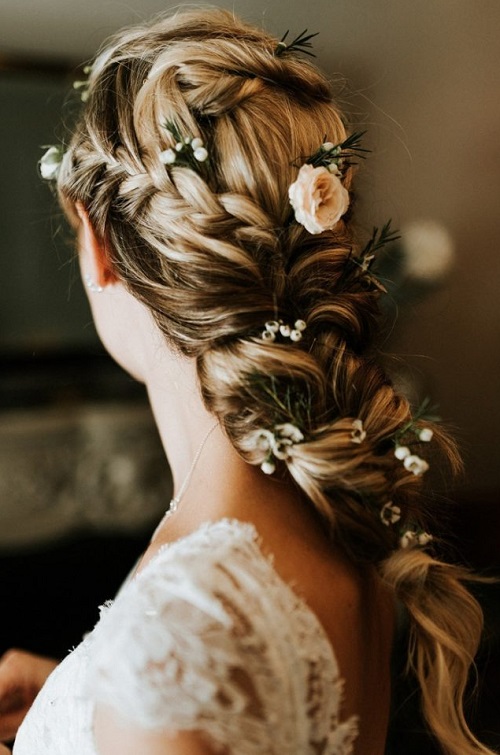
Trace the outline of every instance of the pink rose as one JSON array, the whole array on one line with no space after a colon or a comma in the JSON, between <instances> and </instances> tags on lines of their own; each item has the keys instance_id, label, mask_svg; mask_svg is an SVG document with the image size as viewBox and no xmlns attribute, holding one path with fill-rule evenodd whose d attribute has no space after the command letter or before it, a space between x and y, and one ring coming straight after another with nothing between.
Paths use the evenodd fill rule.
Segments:
<instances>
[{"instance_id":1,"label":"pink rose","mask_svg":"<svg viewBox=\"0 0 500 755\"><path fill-rule=\"evenodd\" d=\"M297 179L289 188L289 198L294 210L297 222L304 226L310 234L318 234L326 230L332 229L347 210L349 205L349 194L342 184L339 176L329 171L324 167L314 167L309 164L304 164L300 169Z\"/></svg>"}]
</instances>

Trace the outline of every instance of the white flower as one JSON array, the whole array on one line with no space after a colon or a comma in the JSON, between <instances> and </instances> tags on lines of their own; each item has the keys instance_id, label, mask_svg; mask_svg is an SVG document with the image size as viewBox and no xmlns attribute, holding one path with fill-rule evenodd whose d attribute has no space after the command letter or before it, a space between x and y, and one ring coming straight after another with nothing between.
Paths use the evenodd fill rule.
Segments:
<instances>
[{"instance_id":1,"label":"white flower","mask_svg":"<svg viewBox=\"0 0 500 755\"><path fill-rule=\"evenodd\" d=\"M191 140L191 146L193 150L194 151L204 146L202 139L198 137L196 137Z\"/></svg>"},{"instance_id":2,"label":"white flower","mask_svg":"<svg viewBox=\"0 0 500 755\"><path fill-rule=\"evenodd\" d=\"M326 142L324 143L323 143L321 148L322 150L323 151L328 152L334 149L335 145L331 142Z\"/></svg>"},{"instance_id":3,"label":"white flower","mask_svg":"<svg viewBox=\"0 0 500 755\"><path fill-rule=\"evenodd\" d=\"M265 460L260 466L261 470L266 474L268 475L273 474L276 468L274 462L273 462L269 460Z\"/></svg>"},{"instance_id":4,"label":"white flower","mask_svg":"<svg viewBox=\"0 0 500 755\"><path fill-rule=\"evenodd\" d=\"M289 337L291 333L291 329L289 325L287 324L284 324L280 325L279 330L280 334L285 337Z\"/></svg>"},{"instance_id":5,"label":"white flower","mask_svg":"<svg viewBox=\"0 0 500 755\"><path fill-rule=\"evenodd\" d=\"M367 434L363 427L363 423L361 419L355 419L352 423L351 441L356 444L361 444L365 439Z\"/></svg>"},{"instance_id":6,"label":"white flower","mask_svg":"<svg viewBox=\"0 0 500 755\"><path fill-rule=\"evenodd\" d=\"M176 154L173 149L169 148L161 152L159 156L160 161L164 164L171 164L175 163L176 159Z\"/></svg>"},{"instance_id":7,"label":"white flower","mask_svg":"<svg viewBox=\"0 0 500 755\"><path fill-rule=\"evenodd\" d=\"M341 172L338 166L335 162L331 162L330 164L329 162L328 168L327 168L330 173L335 175L339 177L341 176Z\"/></svg>"},{"instance_id":8,"label":"white flower","mask_svg":"<svg viewBox=\"0 0 500 755\"><path fill-rule=\"evenodd\" d=\"M291 341L296 342L300 341L302 338L302 334L300 330L294 329L295 330L291 330L290 335L290 337L289 335Z\"/></svg>"},{"instance_id":9,"label":"white flower","mask_svg":"<svg viewBox=\"0 0 500 755\"><path fill-rule=\"evenodd\" d=\"M408 531L404 532L400 539L400 545L402 548L406 548L415 543L416 537L417 537L415 532L411 530L406 530Z\"/></svg>"},{"instance_id":10,"label":"white flower","mask_svg":"<svg viewBox=\"0 0 500 755\"><path fill-rule=\"evenodd\" d=\"M175 150L178 152L182 151L184 147L184 144L181 142L177 142L175 146Z\"/></svg>"},{"instance_id":11,"label":"white flower","mask_svg":"<svg viewBox=\"0 0 500 755\"><path fill-rule=\"evenodd\" d=\"M195 159L199 162L203 162L207 160L208 156L208 154L207 150L203 147L198 147L198 148L194 150L194 155Z\"/></svg>"},{"instance_id":12,"label":"white flower","mask_svg":"<svg viewBox=\"0 0 500 755\"><path fill-rule=\"evenodd\" d=\"M419 431L418 436L419 440L423 442L429 442L432 440L433 436L433 430L429 428L423 428Z\"/></svg>"},{"instance_id":13,"label":"white flower","mask_svg":"<svg viewBox=\"0 0 500 755\"><path fill-rule=\"evenodd\" d=\"M383 523L388 526L395 523L400 520L401 516L401 511L400 507L393 505L392 502L387 502L383 507L380 513L380 516Z\"/></svg>"},{"instance_id":14,"label":"white flower","mask_svg":"<svg viewBox=\"0 0 500 755\"><path fill-rule=\"evenodd\" d=\"M295 213L296 220L312 234L318 234L326 230L332 229L347 210L349 205L349 193L342 184L338 176L329 172L325 167L314 167L309 164L304 164L300 169L297 179L289 188L289 198Z\"/></svg>"},{"instance_id":15,"label":"white flower","mask_svg":"<svg viewBox=\"0 0 500 755\"><path fill-rule=\"evenodd\" d=\"M425 473L429 468L429 466L427 462L419 457L420 456L410 454L405 457L403 462L406 469L414 474L414 475L419 476Z\"/></svg>"},{"instance_id":16,"label":"white flower","mask_svg":"<svg viewBox=\"0 0 500 755\"><path fill-rule=\"evenodd\" d=\"M407 457L411 455L411 452L409 448L405 446L397 446L394 452L395 457L399 460L403 460Z\"/></svg>"},{"instance_id":17,"label":"white flower","mask_svg":"<svg viewBox=\"0 0 500 755\"><path fill-rule=\"evenodd\" d=\"M39 162L39 168L42 178L46 180L53 180L57 179L62 161L63 153L61 148L57 146L50 146L41 158Z\"/></svg>"},{"instance_id":18,"label":"white flower","mask_svg":"<svg viewBox=\"0 0 500 755\"><path fill-rule=\"evenodd\" d=\"M276 337L274 332L269 330L266 330L262 332L261 337L264 341L268 341L271 342L275 341Z\"/></svg>"},{"instance_id":19,"label":"white flower","mask_svg":"<svg viewBox=\"0 0 500 755\"><path fill-rule=\"evenodd\" d=\"M257 431L256 438L256 448L264 450L269 450L273 448L275 441L274 435L270 430L262 429Z\"/></svg>"},{"instance_id":20,"label":"white flower","mask_svg":"<svg viewBox=\"0 0 500 755\"><path fill-rule=\"evenodd\" d=\"M290 439L294 443L298 443L304 440L304 437L301 431L296 426L291 423L285 423L276 426L276 430L281 437Z\"/></svg>"},{"instance_id":21,"label":"white flower","mask_svg":"<svg viewBox=\"0 0 500 755\"><path fill-rule=\"evenodd\" d=\"M424 546L426 545L433 540L433 536L430 534L426 532L421 532L417 537L418 544Z\"/></svg>"},{"instance_id":22,"label":"white flower","mask_svg":"<svg viewBox=\"0 0 500 755\"><path fill-rule=\"evenodd\" d=\"M294 324L294 328L299 331L304 331L307 327L307 325L305 321L301 319L297 319Z\"/></svg>"}]
</instances>

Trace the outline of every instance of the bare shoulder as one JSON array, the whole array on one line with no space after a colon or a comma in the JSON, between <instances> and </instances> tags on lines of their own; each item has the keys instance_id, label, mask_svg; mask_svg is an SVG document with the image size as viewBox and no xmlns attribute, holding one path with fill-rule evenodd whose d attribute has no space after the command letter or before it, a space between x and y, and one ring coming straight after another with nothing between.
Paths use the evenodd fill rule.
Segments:
<instances>
[{"instance_id":1,"label":"bare shoulder","mask_svg":"<svg viewBox=\"0 0 500 755\"><path fill-rule=\"evenodd\" d=\"M150 731L130 723L116 713L110 706L98 705L94 715L94 739L99 755L136 755L142 753L149 755L221 755L221 749L214 750L206 739L201 733L194 731L174 731L168 730Z\"/></svg>"}]
</instances>

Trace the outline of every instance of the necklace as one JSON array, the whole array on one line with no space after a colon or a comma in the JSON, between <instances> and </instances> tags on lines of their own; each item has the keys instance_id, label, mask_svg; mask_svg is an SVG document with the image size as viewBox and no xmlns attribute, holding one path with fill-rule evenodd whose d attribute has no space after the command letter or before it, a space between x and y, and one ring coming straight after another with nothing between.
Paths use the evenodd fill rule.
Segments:
<instances>
[{"instance_id":1,"label":"necklace","mask_svg":"<svg viewBox=\"0 0 500 755\"><path fill-rule=\"evenodd\" d=\"M181 486L177 495L171 499L169 506L159 523L153 535L152 540L154 540L159 530L166 520L170 518L177 510L182 498L186 491L194 471L204 448L210 436L218 425L217 421L207 432L197 450L187 474Z\"/></svg>"}]
</instances>

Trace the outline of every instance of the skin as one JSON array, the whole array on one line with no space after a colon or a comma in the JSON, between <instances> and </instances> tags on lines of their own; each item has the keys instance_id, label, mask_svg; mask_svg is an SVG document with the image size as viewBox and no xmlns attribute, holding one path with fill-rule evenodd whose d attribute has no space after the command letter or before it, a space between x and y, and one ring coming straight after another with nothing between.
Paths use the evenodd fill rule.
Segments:
<instances>
[{"instance_id":1,"label":"skin","mask_svg":"<svg viewBox=\"0 0 500 755\"><path fill-rule=\"evenodd\" d=\"M390 699L389 663L394 617L392 600L373 571L356 569L328 540L314 511L291 484L266 475L240 458L218 425L210 436L196 465L178 511L161 526L139 565L140 571L162 545L187 535L206 521L227 517L252 522L258 531L264 553L272 554L277 573L295 589L317 615L334 648L345 683L345 702L341 716L359 715L363 723L355 747L355 755L383 755ZM214 417L205 408L199 394L194 361L175 353L165 342L147 308L130 295L110 267L105 250L95 235L84 209L77 208L80 220L78 231L82 275L87 274L104 289L101 293L87 291L99 336L114 359L136 378L145 383L162 442L172 470L175 493L180 489L203 439L214 424ZM101 706L96 709L94 724L95 741L100 755L188 755L212 755L215 751L200 733L194 732L148 732L126 722L112 709Z\"/></svg>"}]
</instances>

